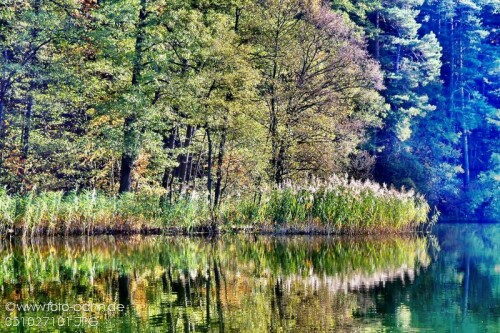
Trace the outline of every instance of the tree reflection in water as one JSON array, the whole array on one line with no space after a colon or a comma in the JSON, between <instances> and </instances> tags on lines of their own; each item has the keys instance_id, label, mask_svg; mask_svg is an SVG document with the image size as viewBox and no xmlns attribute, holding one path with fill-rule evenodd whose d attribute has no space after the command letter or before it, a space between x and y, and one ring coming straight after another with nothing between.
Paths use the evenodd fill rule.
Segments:
<instances>
[{"instance_id":1,"label":"tree reflection in water","mask_svg":"<svg viewBox=\"0 0 500 333\"><path fill-rule=\"evenodd\" d=\"M7 302L29 303L119 303L125 305L125 311L118 313L103 312L85 313L98 319L98 327L85 327L86 332L279 332L300 331L313 332L383 330L404 330L408 328L432 328L437 316L452 315L451 321L457 321L457 313L469 313L464 318L475 325L486 318L488 326L498 323L498 308L490 307L488 311L479 309L478 296L490 292L488 300L498 302L500 286L483 264L482 249L477 254L469 253L469 261L452 245L457 243L443 238L439 252L433 238L403 237L382 238L378 237L362 238L227 236L217 238L149 237L106 237L58 239L42 239L26 243L16 242L1 242L0 282L2 298L0 306L4 309ZM9 331L5 324L7 316L29 317L46 316L73 316L75 313L1 312L1 331ZM40 327L25 327L25 331L44 332ZM75 327L70 324L64 330L75 331Z\"/></svg>"}]
</instances>

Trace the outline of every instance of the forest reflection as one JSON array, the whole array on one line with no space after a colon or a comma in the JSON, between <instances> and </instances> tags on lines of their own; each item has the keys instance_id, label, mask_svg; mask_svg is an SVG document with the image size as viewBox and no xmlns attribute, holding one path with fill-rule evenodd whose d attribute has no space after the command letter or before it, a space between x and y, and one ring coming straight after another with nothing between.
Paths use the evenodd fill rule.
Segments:
<instances>
[{"instance_id":1,"label":"forest reflection","mask_svg":"<svg viewBox=\"0 0 500 333\"><path fill-rule=\"evenodd\" d=\"M475 312L474 306L481 308L480 296L484 305L499 300L498 272L481 271L483 266L491 268L492 263L485 263L480 254L469 256L469 275L463 275L462 263L468 263L458 251L450 248L454 242L449 240L439 245L434 237L348 238L308 237L227 236L215 238L152 237L138 236L118 238L107 236L94 238L40 239L25 243L14 241L0 243L1 331L19 331L19 327L7 327L7 317L76 316L76 313L4 312L7 302L20 304L69 303L124 304L123 312L96 312L83 315L97 318L98 326L78 327L79 332L285 332L302 331L317 332L370 330L390 327L404 331L404 327L427 327L428 322L436 318L443 301L452 301L458 308L447 306L447 312L464 311L462 298L469 294L465 307ZM498 324L498 307L471 314L472 321L486 318L491 328ZM52 332L54 327L24 327L25 331ZM76 331L70 322L61 331ZM482 278L483 287L477 284L477 275ZM464 293L465 283L469 283L469 292ZM425 316L426 310L435 316Z\"/></svg>"}]
</instances>

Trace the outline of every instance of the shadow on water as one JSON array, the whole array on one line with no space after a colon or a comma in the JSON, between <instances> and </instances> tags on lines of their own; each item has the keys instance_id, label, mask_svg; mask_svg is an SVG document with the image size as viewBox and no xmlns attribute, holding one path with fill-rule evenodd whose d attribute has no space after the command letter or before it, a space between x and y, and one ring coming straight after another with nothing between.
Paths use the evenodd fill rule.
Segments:
<instances>
[{"instance_id":1,"label":"shadow on water","mask_svg":"<svg viewBox=\"0 0 500 333\"><path fill-rule=\"evenodd\" d=\"M360 238L295 236L291 237L245 236L225 236L212 239L150 236L39 239L26 243L16 241L0 243L0 293L0 331L51 332L60 325L63 332L316 332L387 331L498 332L500 328L500 226L446 225L435 229L435 237L366 237ZM94 304L92 311L48 311L44 309L19 309L7 311L13 304L46 304L50 302L64 304ZM97 305L114 306L123 305L122 311L104 310ZM22 331L17 323L12 318L25 322ZM37 323L39 317L48 318L47 322Z\"/></svg>"}]
</instances>

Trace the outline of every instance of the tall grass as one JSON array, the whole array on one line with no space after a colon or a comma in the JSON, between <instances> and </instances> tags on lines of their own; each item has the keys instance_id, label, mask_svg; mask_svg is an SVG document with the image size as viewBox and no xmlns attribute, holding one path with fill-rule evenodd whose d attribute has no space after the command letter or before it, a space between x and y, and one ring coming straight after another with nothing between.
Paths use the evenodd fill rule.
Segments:
<instances>
[{"instance_id":1,"label":"tall grass","mask_svg":"<svg viewBox=\"0 0 500 333\"><path fill-rule=\"evenodd\" d=\"M430 208L423 197L411 191L400 191L368 181L362 182L343 178L333 177L327 181L313 181L304 185L285 184L284 187L264 189L257 195L238 197L228 197L216 211L212 212L204 195L200 196L194 195L176 200L172 203L162 203L159 193L129 193L119 196L109 196L95 191L83 191L79 193L48 192L37 193L33 192L23 196L7 194L4 190L0 190L0 233L14 233L26 236L38 234L65 234L72 233L87 234L113 232L113 233L158 232L168 229L191 231L197 228L206 228L213 226L212 217L221 229L246 226L263 231L320 232L344 233L385 231L389 232L413 230L428 222Z\"/></svg>"},{"instance_id":2,"label":"tall grass","mask_svg":"<svg viewBox=\"0 0 500 333\"><path fill-rule=\"evenodd\" d=\"M30 193L24 196L10 196L0 189L0 232L21 234L25 236L37 234L70 234L119 233L131 233L147 231L158 231L167 226L189 230L190 228L207 223L209 215L201 201L184 199L179 200L172 204L161 205L160 196L148 193L129 193L118 196L108 196L94 190L65 194L61 191L53 192Z\"/></svg>"},{"instance_id":3,"label":"tall grass","mask_svg":"<svg viewBox=\"0 0 500 333\"><path fill-rule=\"evenodd\" d=\"M326 181L315 180L305 185L294 185L289 183L279 188L263 190L260 196L232 201L228 199L219 212L221 219L226 223L235 223L259 225L268 230L351 233L356 232L368 233L378 231L395 231L414 230L423 225L432 222L429 218L430 207L424 197L412 191L399 190L370 181L360 181L341 178L335 176Z\"/></svg>"}]
</instances>

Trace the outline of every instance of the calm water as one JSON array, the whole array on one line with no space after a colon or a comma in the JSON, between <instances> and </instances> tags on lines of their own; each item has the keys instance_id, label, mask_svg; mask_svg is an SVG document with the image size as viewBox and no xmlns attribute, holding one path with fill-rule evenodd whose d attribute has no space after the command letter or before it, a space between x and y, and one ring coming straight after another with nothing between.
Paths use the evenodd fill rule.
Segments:
<instances>
[{"instance_id":1,"label":"calm water","mask_svg":"<svg viewBox=\"0 0 500 333\"><path fill-rule=\"evenodd\" d=\"M355 238L230 236L210 240L201 238L130 237L126 238L101 237L54 240L42 239L28 243L14 242L0 242L0 332L310 332L500 332L500 226L443 225L430 237Z\"/></svg>"}]
</instances>

